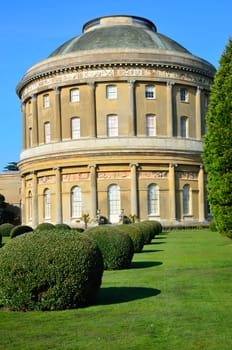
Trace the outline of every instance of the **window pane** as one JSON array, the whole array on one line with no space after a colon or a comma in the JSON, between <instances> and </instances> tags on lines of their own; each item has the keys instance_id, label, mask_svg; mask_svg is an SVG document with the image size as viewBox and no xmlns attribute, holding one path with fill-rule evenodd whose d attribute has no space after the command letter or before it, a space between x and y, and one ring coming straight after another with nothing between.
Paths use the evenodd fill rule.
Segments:
<instances>
[{"instance_id":1,"label":"window pane","mask_svg":"<svg viewBox=\"0 0 232 350\"><path fill-rule=\"evenodd\" d=\"M117 97L117 86L113 85L108 85L106 88L106 97L109 99L116 99Z\"/></svg>"},{"instance_id":2,"label":"window pane","mask_svg":"<svg viewBox=\"0 0 232 350\"><path fill-rule=\"evenodd\" d=\"M183 213L184 215L188 215L189 213L189 206L190 208L189 203L190 198L189 195L189 185L184 185L183 190Z\"/></svg>"},{"instance_id":3,"label":"window pane","mask_svg":"<svg viewBox=\"0 0 232 350\"><path fill-rule=\"evenodd\" d=\"M116 115L109 115L111 116L107 116L107 135L111 137L116 136L118 136L118 116Z\"/></svg>"},{"instance_id":4,"label":"window pane","mask_svg":"<svg viewBox=\"0 0 232 350\"><path fill-rule=\"evenodd\" d=\"M48 122L44 124L45 141L45 143L50 143L51 139L51 136L50 123Z\"/></svg>"},{"instance_id":5,"label":"window pane","mask_svg":"<svg viewBox=\"0 0 232 350\"><path fill-rule=\"evenodd\" d=\"M44 108L46 108L50 107L50 99L48 94L46 95L44 95L43 98L43 104Z\"/></svg>"},{"instance_id":6,"label":"window pane","mask_svg":"<svg viewBox=\"0 0 232 350\"><path fill-rule=\"evenodd\" d=\"M153 115L147 115L146 118L146 135L149 136L156 136L156 117Z\"/></svg>"},{"instance_id":7,"label":"window pane","mask_svg":"<svg viewBox=\"0 0 232 350\"><path fill-rule=\"evenodd\" d=\"M80 118L78 117L76 117L71 119L71 135L72 139L76 139L80 138Z\"/></svg>"},{"instance_id":8,"label":"window pane","mask_svg":"<svg viewBox=\"0 0 232 350\"><path fill-rule=\"evenodd\" d=\"M80 93L79 89L73 89L71 90L70 91L70 102L79 102L80 100Z\"/></svg>"},{"instance_id":9,"label":"window pane","mask_svg":"<svg viewBox=\"0 0 232 350\"><path fill-rule=\"evenodd\" d=\"M180 90L180 101L184 102L185 100L186 102L187 92L186 94L186 89L182 88Z\"/></svg>"},{"instance_id":10,"label":"window pane","mask_svg":"<svg viewBox=\"0 0 232 350\"><path fill-rule=\"evenodd\" d=\"M118 185L110 185L108 189L108 200L109 216L110 222L114 223L119 221L120 211L120 189Z\"/></svg>"},{"instance_id":11,"label":"window pane","mask_svg":"<svg viewBox=\"0 0 232 350\"><path fill-rule=\"evenodd\" d=\"M187 118L185 117L181 117L181 137L187 137Z\"/></svg>"},{"instance_id":12,"label":"window pane","mask_svg":"<svg viewBox=\"0 0 232 350\"><path fill-rule=\"evenodd\" d=\"M47 188L44 192L44 218L46 219L50 219L51 215L51 201L50 190L48 189Z\"/></svg>"}]
</instances>

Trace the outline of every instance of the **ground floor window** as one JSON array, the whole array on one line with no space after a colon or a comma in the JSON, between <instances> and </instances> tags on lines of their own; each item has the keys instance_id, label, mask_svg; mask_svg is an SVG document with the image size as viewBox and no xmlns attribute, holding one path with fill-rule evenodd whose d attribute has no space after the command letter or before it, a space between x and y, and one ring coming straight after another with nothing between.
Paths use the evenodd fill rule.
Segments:
<instances>
[{"instance_id":1,"label":"ground floor window","mask_svg":"<svg viewBox=\"0 0 232 350\"><path fill-rule=\"evenodd\" d=\"M119 221L120 211L121 204L120 203L120 188L118 185L114 184L108 187L108 202L109 218L110 222L114 223Z\"/></svg>"}]
</instances>

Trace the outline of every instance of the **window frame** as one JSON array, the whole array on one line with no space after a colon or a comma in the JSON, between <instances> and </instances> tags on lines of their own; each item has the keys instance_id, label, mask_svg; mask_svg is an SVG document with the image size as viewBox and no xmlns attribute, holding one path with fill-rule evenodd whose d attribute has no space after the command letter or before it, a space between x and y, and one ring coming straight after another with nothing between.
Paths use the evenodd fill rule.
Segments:
<instances>
[{"instance_id":1,"label":"window frame","mask_svg":"<svg viewBox=\"0 0 232 350\"><path fill-rule=\"evenodd\" d=\"M159 216L160 214L160 198L159 187L156 183L152 183L148 185L147 190L147 198L148 212L148 216Z\"/></svg>"},{"instance_id":2,"label":"window frame","mask_svg":"<svg viewBox=\"0 0 232 350\"><path fill-rule=\"evenodd\" d=\"M180 96L180 101L181 103L188 102L189 100L189 93L187 89L182 87L182 89L181 87L179 92Z\"/></svg>"},{"instance_id":3,"label":"window frame","mask_svg":"<svg viewBox=\"0 0 232 350\"><path fill-rule=\"evenodd\" d=\"M70 198L71 214L71 218L81 218L82 216L82 194L80 186L73 186L71 189L70 194Z\"/></svg>"},{"instance_id":4,"label":"window frame","mask_svg":"<svg viewBox=\"0 0 232 350\"><path fill-rule=\"evenodd\" d=\"M44 96L43 94L43 108L50 108L50 95L49 94L45 94Z\"/></svg>"},{"instance_id":5,"label":"window frame","mask_svg":"<svg viewBox=\"0 0 232 350\"><path fill-rule=\"evenodd\" d=\"M181 116L180 121L180 136L183 138L188 138L189 136L189 118L186 116Z\"/></svg>"},{"instance_id":6,"label":"window frame","mask_svg":"<svg viewBox=\"0 0 232 350\"><path fill-rule=\"evenodd\" d=\"M106 88L106 98L110 100L117 99L118 97L117 85L111 84L112 85L107 85Z\"/></svg>"},{"instance_id":7,"label":"window frame","mask_svg":"<svg viewBox=\"0 0 232 350\"><path fill-rule=\"evenodd\" d=\"M118 115L116 114L111 114L107 115L107 136L110 137L117 137L118 135L119 128L118 125Z\"/></svg>"},{"instance_id":8,"label":"window frame","mask_svg":"<svg viewBox=\"0 0 232 350\"><path fill-rule=\"evenodd\" d=\"M47 220L51 219L51 190L48 188L46 188L43 192L43 207L44 219Z\"/></svg>"},{"instance_id":9,"label":"window frame","mask_svg":"<svg viewBox=\"0 0 232 350\"><path fill-rule=\"evenodd\" d=\"M80 139L81 135L80 124L80 117L76 117L76 116L71 118L71 139L73 140ZM74 127L74 122L78 123L76 124L78 125Z\"/></svg>"},{"instance_id":10,"label":"window frame","mask_svg":"<svg viewBox=\"0 0 232 350\"><path fill-rule=\"evenodd\" d=\"M156 98L155 87L154 85L146 85L145 88L145 98L148 99L154 99Z\"/></svg>"},{"instance_id":11,"label":"window frame","mask_svg":"<svg viewBox=\"0 0 232 350\"><path fill-rule=\"evenodd\" d=\"M157 127L156 122L157 120L155 115L148 113L150 114L146 114L146 136L150 137L158 135L157 134Z\"/></svg>"},{"instance_id":12,"label":"window frame","mask_svg":"<svg viewBox=\"0 0 232 350\"><path fill-rule=\"evenodd\" d=\"M70 89L70 102L72 103L76 103L80 102L80 89L78 88L74 88Z\"/></svg>"},{"instance_id":13,"label":"window frame","mask_svg":"<svg viewBox=\"0 0 232 350\"><path fill-rule=\"evenodd\" d=\"M45 122L44 125L44 143L47 144L51 143L51 123L49 122Z\"/></svg>"}]
</instances>

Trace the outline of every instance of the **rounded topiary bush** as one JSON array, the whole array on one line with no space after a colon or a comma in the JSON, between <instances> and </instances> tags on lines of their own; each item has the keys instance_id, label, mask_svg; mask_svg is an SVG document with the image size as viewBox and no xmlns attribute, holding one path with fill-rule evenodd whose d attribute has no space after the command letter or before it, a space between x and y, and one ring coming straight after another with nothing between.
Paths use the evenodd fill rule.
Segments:
<instances>
[{"instance_id":1,"label":"rounded topiary bush","mask_svg":"<svg viewBox=\"0 0 232 350\"><path fill-rule=\"evenodd\" d=\"M38 232L40 231L44 231L45 229L45 231L53 229L55 229L55 225L52 225L54 224L47 222L42 223L38 224L35 230Z\"/></svg>"},{"instance_id":2,"label":"rounded topiary bush","mask_svg":"<svg viewBox=\"0 0 232 350\"><path fill-rule=\"evenodd\" d=\"M134 250L133 243L130 237L122 231L115 227L111 226L102 225L86 230L84 234L92 238L96 242L100 249L103 257L104 267L105 270L109 270L124 269L130 267L131 262L133 257Z\"/></svg>"},{"instance_id":3,"label":"rounded topiary bush","mask_svg":"<svg viewBox=\"0 0 232 350\"><path fill-rule=\"evenodd\" d=\"M136 225L137 229L141 231L143 233L144 237L144 244L150 244L151 242L154 237L153 236L153 231L151 227L145 223L144 222L141 222L133 224Z\"/></svg>"},{"instance_id":4,"label":"rounded topiary bush","mask_svg":"<svg viewBox=\"0 0 232 350\"><path fill-rule=\"evenodd\" d=\"M14 225L10 223L3 223L5 224L1 224L0 227L0 233L2 236L3 237L9 237L12 229L14 228Z\"/></svg>"},{"instance_id":5,"label":"rounded topiary bush","mask_svg":"<svg viewBox=\"0 0 232 350\"><path fill-rule=\"evenodd\" d=\"M96 296L101 284L103 269L103 261L101 253L95 242L85 235L81 234L67 233L61 234L61 231L50 230L39 233L32 232L18 237L8 242L0 251L0 264L1 268L0 281L0 304L12 310L58 310L83 307L94 303Z\"/></svg>"},{"instance_id":6,"label":"rounded topiary bush","mask_svg":"<svg viewBox=\"0 0 232 350\"><path fill-rule=\"evenodd\" d=\"M129 235L133 243L134 251L136 253L138 253L142 251L144 246L144 236L142 232L137 228L136 224L124 224L116 226L118 229L124 232Z\"/></svg>"},{"instance_id":7,"label":"rounded topiary bush","mask_svg":"<svg viewBox=\"0 0 232 350\"><path fill-rule=\"evenodd\" d=\"M162 226L160 222L153 220L145 220L147 221L143 221L142 223L148 225L151 229L152 239L156 237L155 236L161 233L162 231Z\"/></svg>"},{"instance_id":8,"label":"rounded topiary bush","mask_svg":"<svg viewBox=\"0 0 232 350\"><path fill-rule=\"evenodd\" d=\"M32 227L25 225L20 225L13 227L10 233L10 237L13 238L17 236L21 235L28 232L32 232L33 231Z\"/></svg>"},{"instance_id":9,"label":"rounded topiary bush","mask_svg":"<svg viewBox=\"0 0 232 350\"><path fill-rule=\"evenodd\" d=\"M62 223L58 224L56 224L55 227L56 230L71 230L71 228L68 224Z\"/></svg>"}]
</instances>

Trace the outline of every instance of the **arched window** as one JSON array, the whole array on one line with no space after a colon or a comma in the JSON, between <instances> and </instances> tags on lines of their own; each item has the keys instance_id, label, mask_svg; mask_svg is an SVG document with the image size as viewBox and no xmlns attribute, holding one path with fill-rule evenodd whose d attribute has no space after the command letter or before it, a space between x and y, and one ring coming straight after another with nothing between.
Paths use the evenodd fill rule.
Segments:
<instances>
[{"instance_id":1,"label":"arched window","mask_svg":"<svg viewBox=\"0 0 232 350\"><path fill-rule=\"evenodd\" d=\"M149 136L156 136L156 119L155 115L149 114L147 114L146 117L146 135Z\"/></svg>"},{"instance_id":2,"label":"arched window","mask_svg":"<svg viewBox=\"0 0 232 350\"><path fill-rule=\"evenodd\" d=\"M50 219L51 217L51 194L50 189L45 189L44 192L44 218L46 219Z\"/></svg>"},{"instance_id":3,"label":"arched window","mask_svg":"<svg viewBox=\"0 0 232 350\"><path fill-rule=\"evenodd\" d=\"M189 215L190 213L190 186L187 184L186 183L183 187L183 215Z\"/></svg>"},{"instance_id":4,"label":"arched window","mask_svg":"<svg viewBox=\"0 0 232 350\"><path fill-rule=\"evenodd\" d=\"M50 143L51 139L51 131L50 122L46 122L45 124L44 122L44 139L45 143Z\"/></svg>"},{"instance_id":5,"label":"arched window","mask_svg":"<svg viewBox=\"0 0 232 350\"><path fill-rule=\"evenodd\" d=\"M114 184L113 184L108 187L108 204L109 218L110 222L115 223L119 221L120 211L121 204L120 203L120 188L118 185Z\"/></svg>"},{"instance_id":6,"label":"arched window","mask_svg":"<svg viewBox=\"0 0 232 350\"><path fill-rule=\"evenodd\" d=\"M71 217L74 218L80 218L82 215L82 197L81 190L79 186L76 186L71 189Z\"/></svg>"},{"instance_id":7,"label":"arched window","mask_svg":"<svg viewBox=\"0 0 232 350\"><path fill-rule=\"evenodd\" d=\"M78 88L74 88L76 89L71 89L70 92L70 102L75 103L75 102L79 102L80 100L80 92Z\"/></svg>"},{"instance_id":8,"label":"arched window","mask_svg":"<svg viewBox=\"0 0 232 350\"><path fill-rule=\"evenodd\" d=\"M159 215L159 188L157 184L150 184L148 187L147 195L148 203L148 215Z\"/></svg>"},{"instance_id":9,"label":"arched window","mask_svg":"<svg viewBox=\"0 0 232 350\"><path fill-rule=\"evenodd\" d=\"M33 192L29 191L28 196L28 221L31 221L32 219L32 193Z\"/></svg>"},{"instance_id":10,"label":"arched window","mask_svg":"<svg viewBox=\"0 0 232 350\"><path fill-rule=\"evenodd\" d=\"M145 98L148 99L154 99L155 97L155 87L152 85L146 85L145 88Z\"/></svg>"},{"instance_id":11,"label":"arched window","mask_svg":"<svg viewBox=\"0 0 232 350\"><path fill-rule=\"evenodd\" d=\"M74 139L79 139L80 137L80 118L78 117L75 117L71 118L71 138Z\"/></svg>"},{"instance_id":12,"label":"arched window","mask_svg":"<svg viewBox=\"0 0 232 350\"><path fill-rule=\"evenodd\" d=\"M106 98L109 99L117 99L117 86L115 85L107 85L106 88Z\"/></svg>"},{"instance_id":13,"label":"arched window","mask_svg":"<svg viewBox=\"0 0 232 350\"><path fill-rule=\"evenodd\" d=\"M184 116L182 116L180 120L180 131L181 137L185 138L188 137L188 118Z\"/></svg>"},{"instance_id":14,"label":"arched window","mask_svg":"<svg viewBox=\"0 0 232 350\"><path fill-rule=\"evenodd\" d=\"M108 115L107 118L107 136L112 137L118 136L118 116L116 115Z\"/></svg>"}]
</instances>

